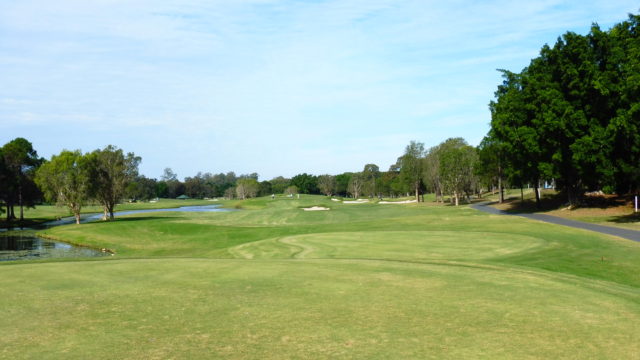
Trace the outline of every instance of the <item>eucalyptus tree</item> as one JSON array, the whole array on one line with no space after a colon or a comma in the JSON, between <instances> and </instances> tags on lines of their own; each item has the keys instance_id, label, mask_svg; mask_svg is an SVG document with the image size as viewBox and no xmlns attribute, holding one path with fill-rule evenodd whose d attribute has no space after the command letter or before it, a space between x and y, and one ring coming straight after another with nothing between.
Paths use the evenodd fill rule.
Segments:
<instances>
[{"instance_id":1,"label":"eucalyptus tree","mask_svg":"<svg viewBox=\"0 0 640 360\"><path fill-rule=\"evenodd\" d=\"M319 189L324 195L329 196L333 195L335 193L336 187L336 181L335 176L330 175L326 174L328 175L322 175L318 176L317 184Z\"/></svg>"},{"instance_id":2,"label":"eucalyptus tree","mask_svg":"<svg viewBox=\"0 0 640 360\"><path fill-rule=\"evenodd\" d=\"M112 145L108 145L103 149L99 149L85 155L91 180L90 187L94 198L102 205L104 213L103 220L114 220L114 211L116 204L124 198L126 189L129 183L133 182L138 174L138 166L142 159L131 152L125 155L122 150Z\"/></svg>"},{"instance_id":3,"label":"eucalyptus tree","mask_svg":"<svg viewBox=\"0 0 640 360\"><path fill-rule=\"evenodd\" d=\"M358 199L362 192L364 186L365 180L365 176L361 173L353 173L351 177L350 178L348 186L348 192L356 199Z\"/></svg>"},{"instance_id":4,"label":"eucalyptus tree","mask_svg":"<svg viewBox=\"0 0 640 360\"><path fill-rule=\"evenodd\" d=\"M423 173L423 179L426 184L434 193L436 202L444 202L443 189L440 174L440 145L432 147L427 151L423 160L423 165L422 169Z\"/></svg>"},{"instance_id":5,"label":"eucalyptus tree","mask_svg":"<svg viewBox=\"0 0 640 360\"><path fill-rule=\"evenodd\" d=\"M364 190L371 198L377 195L379 190L378 187L378 180L380 177L380 171L378 166L374 164L366 164L363 169L362 174L364 178Z\"/></svg>"},{"instance_id":6,"label":"eucalyptus tree","mask_svg":"<svg viewBox=\"0 0 640 360\"><path fill-rule=\"evenodd\" d=\"M259 183L255 178L251 177L248 177L237 180L235 190L237 197L243 200L249 198L255 197L259 190Z\"/></svg>"},{"instance_id":7,"label":"eucalyptus tree","mask_svg":"<svg viewBox=\"0 0 640 360\"><path fill-rule=\"evenodd\" d=\"M299 193L299 191L298 187L294 185L291 185L287 187L284 192L285 195L292 196L295 194Z\"/></svg>"},{"instance_id":8,"label":"eucalyptus tree","mask_svg":"<svg viewBox=\"0 0 640 360\"><path fill-rule=\"evenodd\" d=\"M412 141L406 146L404 155L399 158L398 163L400 166L400 176L408 185L415 194L416 201L419 201L420 188L422 184L423 168L424 144L420 142Z\"/></svg>"},{"instance_id":9,"label":"eucalyptus tree","mask_svg":"<svg viewBox=\"0 0 640 360\"><path fill-rule=\"evenodd\" d=\"M461 195L466 194L467 198L473 190L475 171L478 162L475 148L469 145L461 138L450 138L441 144L441 148L439 157L440 161L440 175L444 189L451 194L456 206L458 206Z\"/></svg>"},{"instance_id":10,"label":"eucalyptus tree","mask_svg":"<svg viewBox=\"0 0 640 360\"><path fill-rule=\"evenodd\" d=\"M50 161L44 163L36 172L36 182L48 200L62 206L66 206L74 216L77 224L80 224L80 215L82 207L91 197L91 186L90 169L91 165L87 158L81 154L79 150L73 151L63 150L60 154L52 156Z\"/></svg>"}]
</instances>

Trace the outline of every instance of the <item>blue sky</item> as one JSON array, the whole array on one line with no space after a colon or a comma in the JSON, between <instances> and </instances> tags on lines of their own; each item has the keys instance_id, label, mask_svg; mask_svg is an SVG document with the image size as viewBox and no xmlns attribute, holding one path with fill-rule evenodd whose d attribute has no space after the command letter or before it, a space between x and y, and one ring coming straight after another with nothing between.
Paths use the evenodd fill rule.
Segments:
<instances>
[{"instance_id":1,"label":"blue sky","mask_svg":"<svg viewBox=\"0 0 640 360\"><path fill-rule=\"evenodd\" d=\"M0 145L18 136L29 139L41 156L48 158L65 148L89 151L112 144L142 156L141 173L156 178L169 166L182 178L201 172L259 173L262 181L280 175L289 177L304 172L318 174L361 170L366 163L374 163L386 171L412 139L431 147L450 137L463 137L476 146L489 129L490 114L487 107L500 80L498 68L520 71L545 43L552 43L567 30L585 34L593 21L606 29L640 9L637 1L436 1L342 0L335 1L207 0L158 1L154 0L96 0L18 1L0 0Z\"/></svg>"}]
</instances>

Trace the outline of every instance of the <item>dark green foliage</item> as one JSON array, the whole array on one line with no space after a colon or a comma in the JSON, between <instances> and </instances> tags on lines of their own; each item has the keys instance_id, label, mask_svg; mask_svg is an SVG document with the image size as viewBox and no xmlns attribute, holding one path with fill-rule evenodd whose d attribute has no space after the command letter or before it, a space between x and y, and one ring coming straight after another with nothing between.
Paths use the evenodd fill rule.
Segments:
<instances>
[{"instance_id":1,"label":"dark green foliage","mask_svg":"<svg viewBox=\"0 0 640 360\"><path fill-rule=\"evenodd\" d=\"M342 196L347 196L349 183L353 174L354 173L347 172L342 174L336 175L335 179L336 183L336 194Z\"/></svg>"},{"instance_id":2,"label":"dark green foliage","mask_svg":"<svg viewBox=\"0 0 640 360\"><path fill-rule=\"evenodd\" d=\"M411 141L410 143L405 149L404 155L399 158L397 163L400 165L400 177L415 195L417 201L419 201L419 196L422 185L423 169L423 162L422 158L425 152L424 148L424 144L416 141Z\"/></svg>"},{"instance_id":3,"label":"dark green foliage","mask_svg":"<svg viewBox=\"0 0 640 360\"><path fill-rule=\"evenodd\" d=\"M20 207L20 220L23 221L23 208L33 206L37 202L41 200L42 196L34 181L35 173L38 167L42 164L43 160L39 158L31 143L27 140L23 138L16 138L3 146L0 150L0 198L4 203L6 207L7 221L15 219L14 206L16 205Z\"/></svg>"},{"instance_id":4,"label":"dark green foliage","mask_svg":"<svg viewBox=\"0 0 640 360\"><path fill-rule=\"evenodd\" d=\"M630 15L628 21L618 24L608 31L602 31L596 24L586 36L569 32L559 38L553 47L544 46L537 58L533 59L528 67L516 74L502 69L504 80L496 92L496 100L490 104L492 115L491 140L499 143L504 162L504 173L513 185L538 184L542 181L554 179L558 188L566 193L569 203L575 204L581 192L587 190L616 189L618 193L637 192L640 188L640 71L640 35L637 15ZM485 165L489 161L486 154L481 156Z\"/></svg>"},{"instance_id":5,"label":"dark green foliage","mask_svg":"<svg viewBox=\"0 0 640 360\"><path fill-rule=\"evenodd\" d=\"M125 154L122 150L112 145L110 145L102 149L97 150L85 155L89 167L90 189L92 197L100 203L104 209L104 219L114 220L114 208L124 197L128 186L135 179L138 174L138 166L142 159L136 156L132 153Z\"/></svg>"},{"instance_id":6,"label":"dark green foliage","mask_svg":"<svg viewBox=\"0 0 640 360\"><path fill-rule=\"evenodd\" d=\"M270 181L272 189L272 192L276 194L283 194L285 191L290 185L290 179L285 178L281 176L274 178Z\"/></svg>"},{"instance_id":7,"label":"dark green foliage","mask_svg":"<svg viewBox=\"0 0 640 360\"><path fill-rule=\"evenodd\" d=\"M297 187L300 193L307 194L320 194L317 184L317 177L309 174L304 173L294 176L291 180L291 185Z\"/></svg>"}]
</instances>

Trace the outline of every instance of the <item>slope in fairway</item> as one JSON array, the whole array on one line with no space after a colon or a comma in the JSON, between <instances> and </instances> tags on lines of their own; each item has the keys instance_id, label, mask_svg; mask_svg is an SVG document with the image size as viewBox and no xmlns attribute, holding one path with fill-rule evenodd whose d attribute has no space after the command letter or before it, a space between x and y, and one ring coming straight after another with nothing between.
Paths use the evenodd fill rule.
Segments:
<instances>
[{"instance_id":1,"label":"slope in fairway","mask_svg":"<svg viewBox=\"0 0 640 360\"><path fill-rule=\"evenodd\" d=\"M355 357L362 358L464 358L468 357L519 358L535 355L540 358L634 358L640 350L640 338L638 305L615 294L625 288L593 288L580 279L485 267L448 266L359 260L256 261L238 260L177 260L165 259L23 265L3 268L2 287L15 289L24 278L30 279L29 290L5 293L0 302L5 311L0 328L2 332L2 356L6 358L39 358L52 356L70 358L250 358L254 359Z\"/></svg>"},{"instance_id":2,"label":"slope in fairway","mask_svg":"<svg viewBox=\"0 0 640 360\"><path fill-rule=\"evenodd\" d=\"M291 236L247 243L232 248L228 250L237 257L250 259L257 258L355 258L420 260L455 259L483 259L502 256L525 251L545 245L545 241L528 236L499 233L472 232L424 231L395 231L355 232L326 233Z\"/></svg>"}]
</instances>

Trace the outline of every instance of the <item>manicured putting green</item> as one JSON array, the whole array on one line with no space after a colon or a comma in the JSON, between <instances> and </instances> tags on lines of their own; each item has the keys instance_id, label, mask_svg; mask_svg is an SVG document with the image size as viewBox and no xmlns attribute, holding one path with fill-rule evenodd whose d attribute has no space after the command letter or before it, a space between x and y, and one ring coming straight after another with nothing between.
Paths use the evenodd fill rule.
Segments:
<instances>
[{"instance_id":1,"label":"manicured putting green","mask_svg":"<svg viewBox=\"0 0 640 360\"><path fill-rule=\"evenodd\" d=\"M428 264L367 260L228 260L190 259L131 260L122 261L32 264L3 267L0 288L13 290L0 297L2 310L0 353L2 358L220 358L264 359L353 357L370 359L411 358L527 358L534 354L539 358L596 358L629 359L640 355L640 315L634 302L627 300L624 294L636 290L611 283L594 284L581 278L557 274L479 265Z\"/></svg>"},{"instance_id":2,"label":"manicured putting green","mask_svg":"<svg viewBox=\"0 0 640 360\"><path fill-rule=\"evenodd\" d=\"M544 240L529 236L503 233L451 231L355 231L349 232L319 233L275 238L243 244L228 250L236 257L250 259L261 258L347 258L410 259L420 260L447 259L486 259L516 253L521 253L534 248L546 245Z\"/></svg>"}]
</instances>

